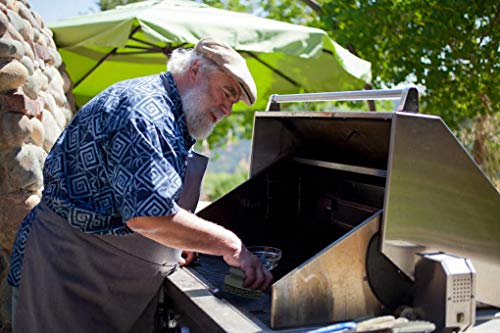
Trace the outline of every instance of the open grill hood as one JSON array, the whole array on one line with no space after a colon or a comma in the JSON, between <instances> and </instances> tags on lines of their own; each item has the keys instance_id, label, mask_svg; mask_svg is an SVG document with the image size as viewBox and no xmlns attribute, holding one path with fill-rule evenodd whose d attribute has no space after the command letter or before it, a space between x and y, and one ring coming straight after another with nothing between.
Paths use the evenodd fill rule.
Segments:
<instances>
[{"instance_id":1,"label":"open grill hood","mask_svg":"<svg viewBox=\"0 0 500 333\"><path fill-rule=\"evenodd\" d=\"M308 163L340 170L345 169L374 174L386 174L384 208L381 227L382 233L381 250L404 272L412 278L416 260L415 253L422 252L442 251L470 258L478 271L478 300L491 305L500 306L500 288L495 286L494 280L500 275L500 196L498 192L446 125L439 117L402 112L386 113L305 113L268 112L256 114L251 170L252 176L284 156L291 154Z\"/></svg>"}]
</instances>

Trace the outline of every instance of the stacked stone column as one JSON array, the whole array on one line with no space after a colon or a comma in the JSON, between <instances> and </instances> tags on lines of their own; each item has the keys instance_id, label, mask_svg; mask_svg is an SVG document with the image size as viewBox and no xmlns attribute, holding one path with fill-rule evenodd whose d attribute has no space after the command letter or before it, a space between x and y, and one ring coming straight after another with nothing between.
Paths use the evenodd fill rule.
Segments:
<instances>
[{"instance_id":1,"label":"stacked stone column","mask_svg":"<svg viewBox=\"0 0 500 333\"><path fill-rule=\"evenodd\" d=\"M6 283L6 278L10 253L18 227L25 215L39 202L43 183L42 169L46 157L55 141L74 114L75 108L71 92L72 84L64 69L63 63L54 43L52 32L37 13L32 10L26 0L0 0L0 331L7 331L10 323L10 289Z\"/></svg>"}]
</instances>

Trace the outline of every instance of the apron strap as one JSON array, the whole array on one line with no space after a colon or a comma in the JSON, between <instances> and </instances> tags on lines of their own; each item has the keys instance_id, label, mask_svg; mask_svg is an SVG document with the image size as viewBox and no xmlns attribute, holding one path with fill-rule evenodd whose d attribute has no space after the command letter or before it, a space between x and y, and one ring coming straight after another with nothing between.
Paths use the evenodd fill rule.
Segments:
<instances>
[{"instance_id":1,"label":"apron strap","mask_svg":"<svg viewBox=\"0 0 500 333\"><path fill-rule=\"evenodd\" d=\"M208 164L208 157L195 152L191 151L188 157L188 161L183 183L183 187L180 198L177 204L188 211L195 212L200 197L202 181Z\"/></svg>"}]
</instances>

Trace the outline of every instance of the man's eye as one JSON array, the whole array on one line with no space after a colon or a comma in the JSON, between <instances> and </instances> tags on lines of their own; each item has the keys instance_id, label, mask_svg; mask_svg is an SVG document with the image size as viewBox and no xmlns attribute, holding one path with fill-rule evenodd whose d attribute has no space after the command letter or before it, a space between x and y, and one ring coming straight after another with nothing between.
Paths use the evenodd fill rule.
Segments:
<instances>
[{"instance_id":1,"label":"man's eye","mask_svg":"<svg viewBox=\"0 0 500 333\"><path fill-rule=\"evenodd\" d=\"M228 94L225 90L221 91L223 92L225 98L229 98L230 97L229 92Z\"/></svg>"}]
</instances>

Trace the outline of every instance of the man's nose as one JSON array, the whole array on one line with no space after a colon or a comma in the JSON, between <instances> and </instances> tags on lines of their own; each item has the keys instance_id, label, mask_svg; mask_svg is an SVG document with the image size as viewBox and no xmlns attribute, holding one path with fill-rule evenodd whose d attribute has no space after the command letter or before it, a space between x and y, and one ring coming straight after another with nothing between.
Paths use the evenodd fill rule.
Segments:
<instances>
[{"instance_id":1,"label":"man's nose","mask_svg":"<svg viewBox=\"0 0 500 333\"><path fill-rule=\"evenodd\" d=\"M229 116L232 112L232 107L233 103L231 101L227 101L227 100L223 102L221 106L221 111L227 116Z\"/></svg>"}]
</instances>

